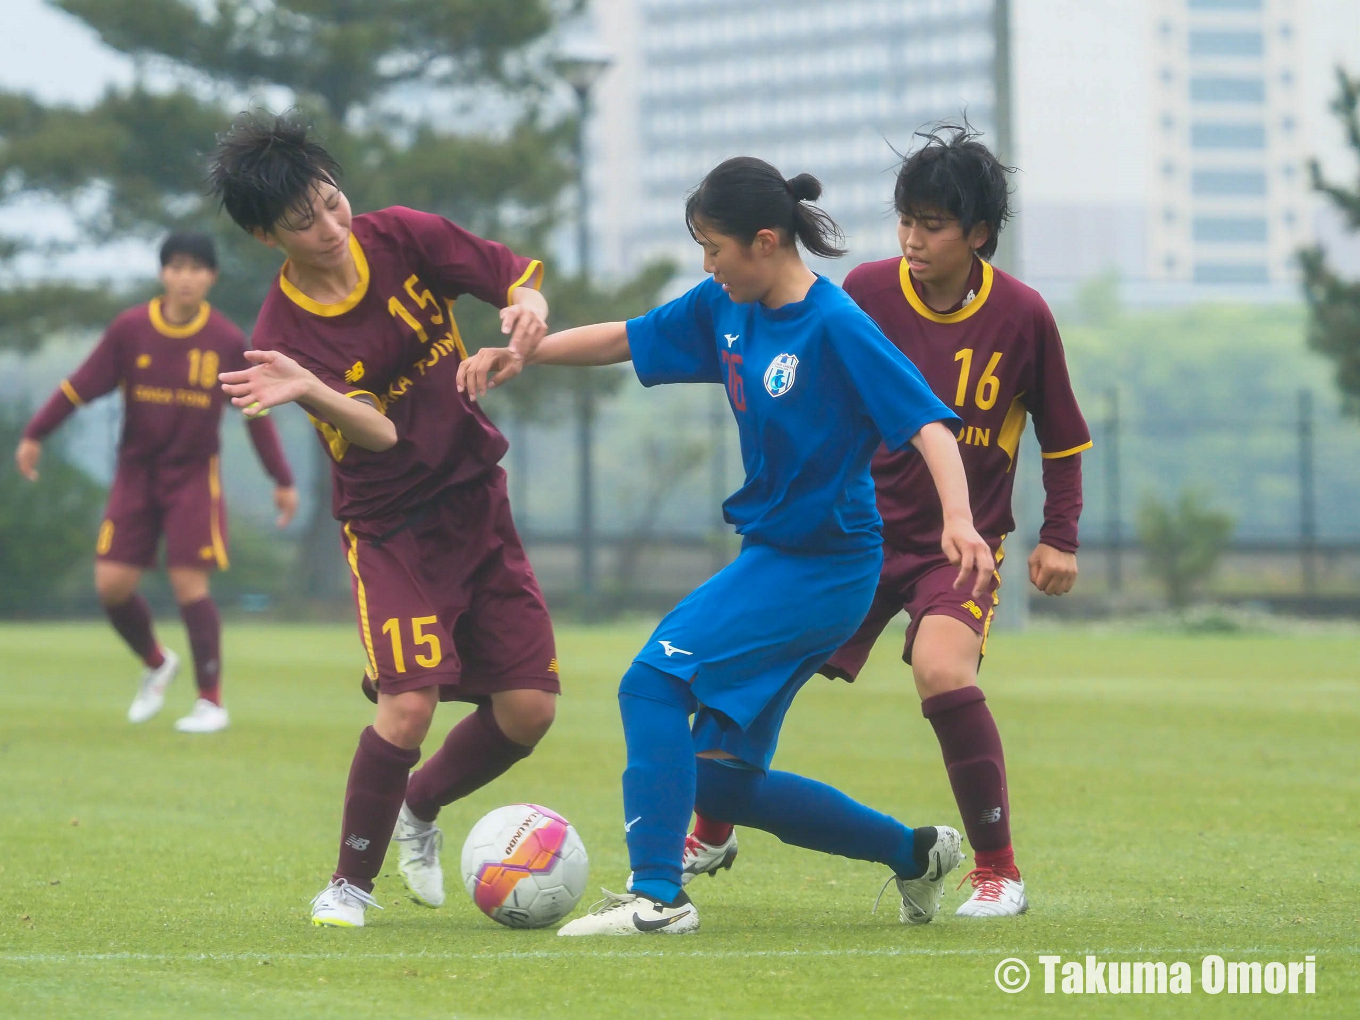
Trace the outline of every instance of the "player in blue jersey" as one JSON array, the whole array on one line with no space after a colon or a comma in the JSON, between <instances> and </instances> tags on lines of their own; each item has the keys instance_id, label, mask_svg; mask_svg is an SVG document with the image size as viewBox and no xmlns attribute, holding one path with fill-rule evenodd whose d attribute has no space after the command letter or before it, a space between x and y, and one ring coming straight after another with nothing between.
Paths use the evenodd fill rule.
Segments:
<instances>
[{"instance_id":1,"label":"player in blue jersey","mask_svg":"<svg viewBox=\"0 0 1360 1020\"><path fill-rule=\"evenodd\" d=\"M979 594L992 578L992 552L973 527L965 477L953 430L960 420L934 396L918 372L841 289L805 267L796 244L826 258L841 255L835 223L810 203L821 194L820 182L805 173L787 181L772 165L741 156L717 166L687 199L686 218L712 279L636 320L575 328L548 337L524 357L507 349L485 349L460 366L459 384L476 396L516 375L526 363L601 365L632 360L641 383L722 382L738 424L747 479L724 504L725 517L743 537L741 555L665 616L622 680L619 696L627 753L623 784L625 832L633 871L627 894L609 894L601 907L561 928L560 935L682 933L698 929L698 913L681 885L681 864L690 808L773 833L787 843L890 866L902 896L901 920L927 923L939 908L943 879L961 860L959 832L944 826L912 829L824 784L769 768L786 710L803 684L858 627L870 606L882 562L881 524L868 464L880 441L893 450L913 446L924 458L945 509L942 547L959 569L958 583Z\"/></svg>"}]
</instances>

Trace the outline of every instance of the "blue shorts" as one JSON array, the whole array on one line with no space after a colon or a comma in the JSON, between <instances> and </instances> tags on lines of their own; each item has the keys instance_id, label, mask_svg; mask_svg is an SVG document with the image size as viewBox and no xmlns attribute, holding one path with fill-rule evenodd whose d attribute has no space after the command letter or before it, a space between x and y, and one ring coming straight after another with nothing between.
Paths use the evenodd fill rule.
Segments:
<instances>
[{"instance_id":1,"label":"blue shorts","mask_svg":"<svg viewBox=\"0 0 1360 1020\"><path fill-rule=\"evenodd\" d=\"M772 758L788 706L806 681L858 628L872 603L882 563L882 547L835 553L797 554L758 544L745 545L738 558L690 594L663 619L635 660L688 682L700 706L693 725L695 753L721 749L754 768L767 769Z\"/></svg>"}]
</instances>

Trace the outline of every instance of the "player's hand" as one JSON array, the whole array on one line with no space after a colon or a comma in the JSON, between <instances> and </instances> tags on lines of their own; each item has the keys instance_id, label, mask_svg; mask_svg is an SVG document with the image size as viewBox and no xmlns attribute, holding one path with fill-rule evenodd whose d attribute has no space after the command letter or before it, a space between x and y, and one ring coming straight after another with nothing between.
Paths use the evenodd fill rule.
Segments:
<instances>
[{"instance_id":1,"label":"player's hand","mask_svg":"<svg viewBox=\"0 0 1360 1020\"><path fill-rule=\"evenodd\" d=\"M299 503L299 497L296 488L292 486L276 486L274 492L274 503L279 512L276 522L276 526L281 529L286 527L296 515Z\"/></svg>"},{"instance_id":2,"label":"player's hand","mask_svg":"<svg viewBox=\"0 0 1360 1020\"><path fill-rule=\"evenodd\" d=\"M249 369L219 374L225 393L232 397L232 403L252 418L273 407L286 403L300 400L318 380L312 373L287 356L275 351L250 350L245 352L246 359L254 364Z\"/></svg>"},{"instance_id":3,"label":"player's hand","mask_svg":"<svg viewBox=\"0 0 1360 1020\"><path fill-rule=\"evenodd\" d=\"M530 358L547 332L547 321L537 310L526 305L511 305L500 310L501 328L503 334L509 336L508 348L524 358Z\"/></svg>"},{"instance_id":4,"label":"player's hand","mask_svg":"<svg viewBox=\"0 0 1360 1020\"><path fill-rule=\"evenodd\" d=\"M942 549L951 564L959 566L960 570L954 588L971 587L971 593L975 598L984 595L992 579L995 563L990 546L977 532L970 519L954 518L945 520L942 532Z\"/></svg>"},{"instance_id":5,"label":"player's hand","mask_svg":"<svg viewBox=\"0 0 1360 1020\"><path fill-rule=\"evenodd\" d=\"M1076 553L1062 551L1040 542L1028 558L1030 580L1039 591L1051 596L1059 596L1071 591L1078 573Z\"/></svg>"},{"instance_id":6,"label":"player's hand","mask_svg":"<svg viewBox=\"0 0 1360 1020\"><path fill-rule=\"evenodd\" d=\"M40 441L28 438L22 438L18 444L15 454L15 460L18 470L23 477L30 481L37 481L39 476L37 468L41 457L42 446Z\"/></svg>"},{"instance_id":7,"label":"player's hand","mask_svg":"<svg viewBox=\"0 0 1360 1020\"><path fill-rule=\"evenodd\" d=\"M475 402L492 389L509 381L519 374L524 369L524 357L512 348L484 348L459 364L456 381L457 391L468 393L470 399Z\"/></svg>"}]
</instances>

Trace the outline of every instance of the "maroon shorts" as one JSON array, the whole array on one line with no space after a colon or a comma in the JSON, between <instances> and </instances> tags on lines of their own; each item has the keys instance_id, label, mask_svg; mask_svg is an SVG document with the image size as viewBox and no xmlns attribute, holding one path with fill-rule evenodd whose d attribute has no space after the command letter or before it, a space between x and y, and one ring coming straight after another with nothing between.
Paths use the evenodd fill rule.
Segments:
<instances>
[{"instance_id":1,"label":"maroon shorts","mask_svg":"<svg viewBox=\"0 0 1360 1020\"><path fill-rule=\"evenodd\" d=\"M117 469L96 543L97 559L144 568L153 567L162 534L165 539L167 566L208 570L228 568L228 535L217 456L205 460L176 464L121 462Z\"/></svg>"},{"instance_id":2,"label":"maroon shorts","mask_svg":"<svg viewBox=\"0 0 1360 1020\"><path fill-rule=\"evenodd\" d=\"M982 653L986 651L986 640L999 598L1000 575L995 571L984 596L975 599L969 591L954 588L959 571L937 550L926 554L903 551L884 545L884 562L875 596L865 619L855 634L830 658L821 671L826 676L853 681L865 664L876 641L889 622L902 610L909 614L910 622L906 632L902 658L907 664L911 664L911 652L921 621L928 615L942 615L961 620L982 637ZM992 547L999 567L1004 556L1003 545L999 542Z\"/></svg>"},{"instance_id":3,"label":"maroon shorts","mask_svg":"<svg viewBox=\"0 0 1360 1020\"><path fill-rule=\"evenodd\" d=\"M351 574L368 675L382 693L390 695L438 685L441 699L478 701L495 692L522 688L560 693L554 637L546 605L511 518L504 472L498 469L488 478L451 488L432 501L399 518L377 522L360 519L343 524L342 543Z\"/></svg>"}]
</instances>

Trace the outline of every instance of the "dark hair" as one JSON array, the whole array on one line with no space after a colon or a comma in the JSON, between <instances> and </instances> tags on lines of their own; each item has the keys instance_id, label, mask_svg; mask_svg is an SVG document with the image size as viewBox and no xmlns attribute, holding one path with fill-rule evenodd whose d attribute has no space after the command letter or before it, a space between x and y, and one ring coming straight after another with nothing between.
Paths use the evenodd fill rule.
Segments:
<instances>
[{"instance_id":1,"label":"dark hair","mask_svg":"<svg viewBox=\"0 0 1360 1020\"><path fill-rule=\"evenodd\" d=\"M259 230L269 231L286 218L291 220L289 228L304 229L312 220L311 207L314 187L320 182L339 185L340 165L322 146L308 139L309 123L296 108L277 115L261 110L240 113L218 138L207 171L208 186L235 223L247 231Z\"/></svg>"},{"instance_id":2,"label":"dark hair","mask_svg":"<svg viewBox=\"0 0 1360 1020\"><path fill-rule=\"evenodd\" d=\"M979 135L965 121L964 125L940 124L916 133L915 137L924 139L925 143L903 159L897 174L894 192L894 206L898 216L914 218L934 210L959 220L965 234L980 222L989 228L989 238L977 251L981 257L988 258L995 253L1000 231L1011 215L1008 176L1015 172L978 140Z\"/></svg>"},{"instance_id":3,"label":"dark hair","mask_svg":"<svg viewBox=\"0 0 1360 1020\"><path fill-rule=\"evenodd\" d=\"M832 218L818 207L811 205L823 192L817 177L804 173L787 180L770 164L755 157L743 156L728 159L715 167L687 197L685 211L686 223L692 237L698 238L698 220L749 245L761 229L783 230L790 245L796 239L810 253L826 258L836 258L845 254L842 232Z\"/></svg>"},{"instance_id":4,"label":"dark hair","mask_svg":"<svg viewBox=\"0 0 1360 1020\"><path fill-rule=\"evenodd\" d=\"M175 256L184 255L213 270L217 270L218 264L215 243L209 234L198 232L173 232L164 241L159 251L160 266L167 267Z\"/></svg>"}]
</instances>

